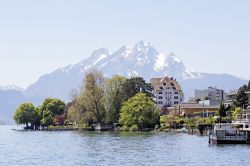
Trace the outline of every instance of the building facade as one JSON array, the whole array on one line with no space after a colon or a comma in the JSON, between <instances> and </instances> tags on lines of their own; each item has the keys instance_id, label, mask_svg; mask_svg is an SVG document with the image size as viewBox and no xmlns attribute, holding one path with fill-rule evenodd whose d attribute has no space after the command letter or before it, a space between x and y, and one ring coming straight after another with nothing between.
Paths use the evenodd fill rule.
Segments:
<instances>
[{"instance_id":1,"label":"building facade","mask_svg":"<svg viewBox=\"0 0 250 166\"><path fill-rule=\"evenodd\" d=\"M237 92L229 92L231 93L226 93L226 97L224 103L225 106L231 106L236 99L236 96ZM248 98L248 103L250 103L250 91L246 91L245 93L247 94Z\"/></svg>"},{"instance_id":2,"label":"building facade","mask_svg":"<svg viewBox=\"0 0 250 166\"><path fill-rule=\"evenodd\" d=\"M206 98L212 102L217 104L216 105L223 102L224 101L226 97L225 96L225 91L221 89L217 89L216 87L208 87L208 89L202 90L195 90L195 98L200 98L198 99L204 100Z\"/></svg>"},{"instance_id":3,"label":"building facade","mask_svg":"<svg viewBox=\"0 0 250 166\"><path fill-rule=\"evenodd\" d=\"M160 109L163 109L165 107L169 107L175 105L181 104L183 99L182 91L180 86L176 80L171 77L172 78L166 77L162 78L153 78L150 80L151 84L153 87L153 91L157 105Z\"/></svg>"},{"instance_id":4,"label":"building facade","mask_svg":"<svg viewBox=\"0 0 250 166\"><path fill-rule=\"evenodd\" d=\"M210 105L194 104L184 104L182 105L181 106L181 111L183 116L191 117L195 115L200 115L198 116L205 117L214 116L218 111L220 107L219 105Z\"/></svg>"}]
</instances>

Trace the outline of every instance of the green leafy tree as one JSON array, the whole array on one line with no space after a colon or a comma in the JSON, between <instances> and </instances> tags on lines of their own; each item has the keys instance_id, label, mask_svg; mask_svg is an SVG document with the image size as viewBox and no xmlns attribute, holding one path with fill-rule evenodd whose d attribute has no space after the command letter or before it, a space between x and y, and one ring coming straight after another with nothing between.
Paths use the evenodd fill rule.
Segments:
<instances>
[{"instance_id":1,"label":"green leafy tree","mask_svg":"<svg viewBox=\"0 0 250 166\"><path fill-rule=\"evenodd\" d=\"M201 135L203 135L205 130L208 130L210 127L210 130L212 126L215 122L215 119L211 117L207 118L196 118L196 126L199 131Z\"/></svg>"},{"instance_id":2,"label":"green leafy tree","mask_svg":"<svg viewBox=\"0 0 250 166\"><path fill-rule=\"evenodd\" d=\"M142 92L146 94L147 96L151 97L153 95L152 92L152 87L150 83L146 83L144 79L141 77L133 77L131 78L126 80L124 84L123 83L123 87L124 99L126 100L132 97L138 93Z\"/></svg>"},{"instance_id":3,"label":"green leafy tree","mask_svg":"<svg viewBox=\"0 0 250 166\"><path fill-rule=\"evenodd\" d=\"M36 130L40 127L41 123L41 119L39 115L39 110L40 109L36 108L34 114L34 118L35 116L34 121L34 125Z\"/></svg>"},{"instance_id":4,"label":"green leafy tree","mask_svg":"<svg viewBox=\"0 0 250 166\"><path fill-rule=\"evenodd\" d=\"M67 111L67 120L72 123L73 123L77 122L77 112L75 107L74 106L70 106Z\"/></svg>"},{"instance_id":5,"label":"green leafy tree","mask_svg":"<svg viewBox=\"0 0 250 166\"><path fill-rule=\"evenodd\" d=\"M101 72L100 72L96 70L92 70L87 73L82 86L80 90L80 92L78 96L76 96L75 101L76 108L79 113L82 116L86 115L85 112L91 113L87 115L93 115L96 122L99 123L103 123L105 119L105 115L104 102L104 82L105 80Z\"/></svg>"},{"instance_id":6,"label":"green leafy tree","mask_svg":"<svg viewBox=\"0 0 250 166\"><path fill-rule=\"evenodd\" d=\"M124 100L123 86L126 81L126 78L121 76L114 76L114 77L105 81L104 92L104 102L106 113L106 119L108 123L117 123L119 120L119 116L121 107Z\"/></svg>"},{"instance_id":7,"label":"green leafy tree","mask_svg":"<svg viewBox=\"0 0 250 166\"><path fill-rule=\"evenodd\" d=\"M144 127L153 127L158 123L159 119L159 111L155 104L151 100L145 93L138 93L133 97L129 99L129 100L125 102L121 109L120 119L119 122L124 126L132 127L133 125L137 125L141 131Z\"/></svg>"},{"instance_id":8,"label":"green leafy tree","mask_svg":"<svg viewBox=\"0 0 250 166\"><path fill-rule=\"evenodd\" d=\"M29 126L29 122L32 126L35 122L36 116L35 108L33 104L31 103L22 103L15 112L14 114L14 118L15 122L19 125L20 124L25 124L27 129Z\"/></svg>"},{"instance_id":9,"label":"green leafy tree","mask_svg":"<svg viewBox=\"0 0 250 166\"><path fill-rule=\"evenodd\" d=\"M48 126L53 124L53 121L56 115L62 115L65 108L65 106L66 106L64 102L58 99L52 98L46 98L42 104L39 108L39 114L42 126Z\"/></svg>"},{"instance_id":10,"label":"green leafy tree","mask_svg":"<svg viewBox=\"0 0 250 166\"><path fill-rule=\"evenodd\" d=\"M242 108L239 107L235 108L232 112L232 119L235 120L237 119L237 114L241 113L241 109Z\"/></svg>"},{"instance_id":11,"label":"green leafy tree","mask_svg":"<svg viewBox=\"0 0 250 166\"><path fill-rule=\"evenodd\" d=\"M241 107L246 108L248 104L248 97L246 93L245 92L244 88L243 87L239 88L239 89L236 95L234 103L236 107Z\"/></svg>"}]
</instances>

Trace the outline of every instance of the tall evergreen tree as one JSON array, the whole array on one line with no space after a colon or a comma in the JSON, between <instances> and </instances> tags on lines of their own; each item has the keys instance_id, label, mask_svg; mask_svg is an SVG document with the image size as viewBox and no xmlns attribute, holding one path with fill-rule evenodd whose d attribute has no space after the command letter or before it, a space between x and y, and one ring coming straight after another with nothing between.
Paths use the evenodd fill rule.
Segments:
<instances>
[{"instance_id":1,"label":"tall evergreen tree","mask_svg":"<svg viewBox=\"0 0 250 166\"><path fill-rule=\"evenodd\" d=\"M246 108L248 104L248 99L249 99L243 87L241 87L240 89L239 87L238 93L237 91L236 97L234 102L235 106L240 107Z\"/></svg>"},{"instance_id":2,"label":"tall evergreen tree","mask_svg":"<svg viewBox=\"0 0 250 166\"><path fill-rule=\"evenodd\" d=\"M241 88L246 92L248 89L248 87L245 83Z\"/></svg>"},{"instance_id":3,"label":"tall evergreen tree","mask_svg":"<svg viewBox=\"0 0 250 166\"><path fill-rule=\"evenodd\" d=\"M250 79L248 83L247 91L250 91Z\"/></svg>"}]
</instances>

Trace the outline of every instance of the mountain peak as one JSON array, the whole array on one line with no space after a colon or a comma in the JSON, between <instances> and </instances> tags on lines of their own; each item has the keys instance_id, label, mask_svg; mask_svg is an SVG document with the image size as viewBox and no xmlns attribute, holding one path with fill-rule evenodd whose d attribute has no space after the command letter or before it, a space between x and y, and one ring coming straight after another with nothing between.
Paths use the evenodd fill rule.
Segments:
<instances>
[{"instance_id":1,"label":"mountain peak","mask_svg":"<svg viewBox=\"0 0 250 166\"><path fill-rule=\"evenodd\" d=\"M144 50L148 51L148 49L152 47L150 43L149 42L145 42L141 40L142 41L140 41L137 43L136 44L134 47L135 50L136 48L138 52L142 51L146 51Z\"/></svg>"},{"instance_id":2,"label":"mountain peak","mask_svg":"<svg viewBox=\"0 0 250 166\"><path fill-rule=\"evenodd\" d=\"M102 54L104 54L108 55L109 54L109 50L105 48L97 48L99 49L96 49L92 52L91 56L98 56Z\"/></svg>"},{"instance_id":3,"label":"mountain peak","mask_svg":"<svg viewBox=\"0 0 250 166\"><path fill-rule=\"evenodd\" d=\"M168 56L168 61L174 63L183 63L181 59L176 56L172 51Z\"/></svg>"},{"instance_id":4,"label":"mountain peak","mask_svg":"<svg viewBox=\"0 0 250 166\"><path fill-rule=\"evenodd\" d=\"M37 82L29 87L25 92L29 96L33 96L37 95L44 96L49 96L56 97L59 93L62 98L67 98L69 93L73 88L78 87L84 77L84 73L90 68L94 68L103 72L106 77L111 77L114 75L121 75L126 77L137 76L142 76L147 81L154 77L172 76L181 82L207 78L207 75L200 73L196 72L192 72L186 68L183 62L173 53L168 54L160 53L149 43L145 43L144 41L140 41L132 46L124 46L112 53L111 53L105 48L101 48L94 50L92 54L79 63L75 65L65 67L64 72L54 72L45 77L41 77ZM62 94L61 92L66 92Z\"/></svg>"}]
</instances>

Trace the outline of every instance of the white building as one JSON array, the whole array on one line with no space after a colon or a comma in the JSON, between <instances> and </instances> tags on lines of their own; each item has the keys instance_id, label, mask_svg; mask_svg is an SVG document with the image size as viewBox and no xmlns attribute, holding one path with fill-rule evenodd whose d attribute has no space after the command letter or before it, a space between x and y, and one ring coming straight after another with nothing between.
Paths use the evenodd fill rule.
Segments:
<instances>
[{"instance_id":1,"label":"white building","mask_svg":"<svg viewBox=\"0 0 250 166\"><path fill-rule=\"evenodd\" d=\"M225 106L229 106L233 104L233 103L236 99L236 97L237 91L234 92L226 93L226 98L224 104ZM248 97L248 101L250 104L250 91L246 91L245 93L246 93Z\"/></svg>"},{"instance_id":2,"label":"white building","mask_svg":"<svg viewBox=\"0 0 250 166\"><path fill-rule=\"evenodd\" d=\"M215 87L208 87L208 89L202 90L195 90L195 98L199 98L199 99L203 100L207 97L209 98L207 99L213 102L218 104L215 105L219 104L225 100L225 94L224 90L220 89L218 89Z\"/></svg>"},{"instance_id":3,"label":"white building","mask_svg":"<svg viewBox=\"0 0 250 166\"><path fill-rule=\"evenodd\" d=\"M150 80L151 84L153 87L153 92L155 96L155 101L157 102L157 106L161 109L164 107L169 107L175 105L181 104L183 99L182 92L180 86L176 80L171 77L172 78L166 77L164 78L153 78Z\"/></svg>"}]
</instances>

